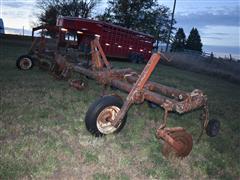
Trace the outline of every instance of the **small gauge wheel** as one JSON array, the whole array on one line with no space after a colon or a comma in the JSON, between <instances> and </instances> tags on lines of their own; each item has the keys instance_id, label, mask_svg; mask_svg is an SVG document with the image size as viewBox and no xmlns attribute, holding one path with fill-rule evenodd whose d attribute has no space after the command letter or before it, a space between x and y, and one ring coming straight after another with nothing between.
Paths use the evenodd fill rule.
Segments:
<instances>
[{"instance_id":1,"label":"small gauge wheel","mask_svg":"<svg viewBox=\"0 0 240 180\"><path fill-rule=\"evenodd\" d=\"M34 65L33 60L30 56L26 55L22 55L24 56L21 56L17 59L16 64L17 67L21 70L30 70Z\"/></svg>"}]
</instances>

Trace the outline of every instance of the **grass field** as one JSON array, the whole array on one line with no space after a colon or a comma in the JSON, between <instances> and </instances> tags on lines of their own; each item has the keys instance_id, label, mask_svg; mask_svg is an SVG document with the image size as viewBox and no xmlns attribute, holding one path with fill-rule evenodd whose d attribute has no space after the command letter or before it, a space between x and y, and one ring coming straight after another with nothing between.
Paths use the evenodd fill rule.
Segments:
<instances>
[{"instance_id":1,"label":"grass field","mask_svg":"<svg viewBox=\"0 0 240 180\"><path fill-rule=\"evenodd\" d=\"M221 130L219 136L215 138L209 138L205 134L199 144L195 143L191 154L182 160L174 159L166 160L161 153L162 144L155 138L155 129L159 125L163 113L163 109L149 109L146 103L131 108L128 114L128 119L125 127L120 133L99 138L94 137L85 129L84 118L88 107L100 94L100 87L92 80L88 81L88 88L80 92L70 88L67 82L56 80L47 73L35 67L30 71L21 71L15 68L15 61L18 56L26 53L30 44L0 39L0 125L0 179L120 179L124 180L133 179L240 179L240 86L217 78L180 70L162 65L157 68L152 79L155 81L181 89L190 91L196 88L202 89L208 96L209 100L210 117L219 119L221 123ZM171 114L169 118L169 126L182 126L194 135L194 143L200 131L199 110L183 115ZM115 67L131 67L140 71L144 65L135 65L128 63L113 62Z\"/></svg>"}]
</instances>

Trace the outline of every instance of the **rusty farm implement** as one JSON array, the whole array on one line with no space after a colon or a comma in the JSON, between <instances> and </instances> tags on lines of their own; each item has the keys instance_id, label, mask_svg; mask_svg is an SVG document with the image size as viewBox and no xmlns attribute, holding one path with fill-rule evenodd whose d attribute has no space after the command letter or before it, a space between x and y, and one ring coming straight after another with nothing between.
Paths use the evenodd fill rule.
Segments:
<instances>
[{"instance_id":1,"label":"rusty farm implement","mask_svg":"<svg viewBox=\"0 0 240 180\"><path fill-rule=\"evenodd\" d=\"M84 76L95 80L104 87L110 86L128 93L127 97L124 99L117 95L105 95L97 100L91 105L86 113L85 122L87 130L92 134L96 136L101 136L120 131L123 127L127 118L127 113L133 104L140 104L146 101L159 105L164 111L161 125L156 130L156 138L164 140L163 150L163 154L167 156L172 153L179 157L185 157L191 152L193 144L193 139L191 134L186 131L183 127L167 127L168 117L169 113L173 112L183 114L198 109L202 110L201 117L201 133L199 139L205 130L208 136L213 137L217 135L220 127L219 121L215 120L209 120L207 97L201 90L196 89L191 92L187 92L150 81L149 79L153 71L162 57L162 53L154 53L149 60L140 74L129 68L123 69L114 69L107 59L99 42L99 37L92 37L90 44L91 49L90 53L91 57L90 61L74 62L69 62L65 55L61 55L60 49L50 51L46 49L44 37L37 38L41 41L37 47L33 44L28 54L20 57L17 61L17 65L20 69L27 70L31 68L34 64L38 64L41 68L47 58L47 68L53 75L59 79L69 79L72 72L78 73ZM69 83L73 86L80 90L84 88L84 83L80 80L74 80Z\"/></svg>"}]
</instances>

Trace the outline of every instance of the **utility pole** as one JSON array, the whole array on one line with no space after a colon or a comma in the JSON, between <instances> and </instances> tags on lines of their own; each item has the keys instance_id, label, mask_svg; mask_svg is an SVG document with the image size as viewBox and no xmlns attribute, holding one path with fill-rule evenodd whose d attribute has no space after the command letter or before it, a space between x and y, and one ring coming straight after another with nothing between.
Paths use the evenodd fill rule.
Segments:
<instances>
[{"instance_id":1,"label":"utility pole","mask_svg":"<svg viewBox=\"0 0 240 180\"><path fill-rule=\"evenodd\" d=\"M169 46L170 40L171 32L173 25L175 10L176 4L176 0L174 0L173 11L172 12L171 23L168 35L167 43L165 52L166 51L167 53Z\"/></svg>"}]
</instances>

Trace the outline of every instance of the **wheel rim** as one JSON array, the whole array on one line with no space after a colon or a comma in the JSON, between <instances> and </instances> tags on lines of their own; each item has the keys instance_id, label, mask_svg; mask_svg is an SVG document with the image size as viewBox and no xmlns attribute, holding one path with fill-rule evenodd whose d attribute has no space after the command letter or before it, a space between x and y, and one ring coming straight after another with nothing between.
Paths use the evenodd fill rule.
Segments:
<instances>
[{"instance_id":1,"label":"wheel rim","mask_svg":"<svg viewBox=\"0 0 240 180\"><path fill-rule=\"evenodd\" d=\"M113 121L116 117L117 114L120 110L121 109L116 106L109 106L102 110L100 114L98 115L97 122L96 122L98 130L103 134L110 134L116 131L121 124L121 122L117 128L111 125L111 121Z\"/></svg>"},{"instance_id":2,"label":"wheel rim","mask_svg":"<svg viewBox=\"0 0 240 180\"><path fill-rule=\"evenodd\" d=\"M20 61L20 65L21 69L26 70L30 69L32 65L32 63L31 59L27 58L24 58Z\"/></svg>"}]
</instances>

